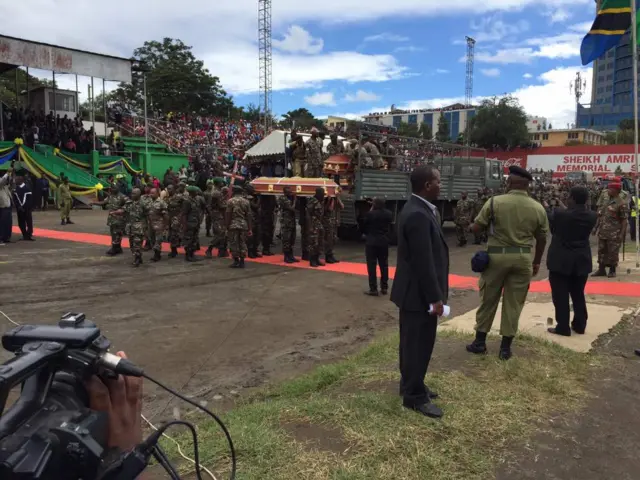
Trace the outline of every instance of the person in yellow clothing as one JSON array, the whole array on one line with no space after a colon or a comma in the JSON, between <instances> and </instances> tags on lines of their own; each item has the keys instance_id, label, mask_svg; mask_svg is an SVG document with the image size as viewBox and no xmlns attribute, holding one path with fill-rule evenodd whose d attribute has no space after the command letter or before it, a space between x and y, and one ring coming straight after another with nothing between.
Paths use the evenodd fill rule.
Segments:
<instances>
[{"instance_id":1,"label":"person in yellow clothing","mask_svg":"<svg viewBox=\"0 0 640 480\"><path fill-rule=\"evenodd\" d=\"M500 332L502 339L499 354L500 359L507 360L512 356L511 347L512 341L518 330L519 319L528 293L531 278L538 274L549 228L548 218L542 205L528 195L529 184L533 179L531 174L521 167L513 166L509 168L506 194L493 197L485 203L471 227L474 233L489 230L487 253L490 261L482 273L479 283L481 303L476 314L476 339L466 347L470 353L481 354L486 352L486 337L492 325L502 296L502 307ZM535 253L532 259L532 249Z\"/></svg>"},{"instance_id":2,"label":"person in yellow clothing","mask_svg":"<svg viewBox=\"0 0 640 480\"><path fill-rule=\"evenodd\" d=\"M70 220L70 213L72 208L73 200L70 189L68 177L64 177L62 182L58 188L58 195L59 207L61 219L61 225L72 224L74 223Z\"/></svg>"}]
</instances>

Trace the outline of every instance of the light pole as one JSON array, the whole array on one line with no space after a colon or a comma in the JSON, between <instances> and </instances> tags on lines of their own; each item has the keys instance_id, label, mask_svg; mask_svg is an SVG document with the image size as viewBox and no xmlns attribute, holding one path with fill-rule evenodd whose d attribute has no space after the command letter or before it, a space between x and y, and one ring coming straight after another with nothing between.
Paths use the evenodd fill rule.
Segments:
<instances>
[{"instance_id":1,"label":"light pole","mask_svg":"<svg viewBox=\"0 0 640 480\"><path fill-rule=\"evenodd\" d=\"M147 102L147 90L146 75L146 72L143 73L143 84L144 106L144 114L145 136L145 155L149 156L148 155L148 125Z\"/></svg>"}]
</instances>

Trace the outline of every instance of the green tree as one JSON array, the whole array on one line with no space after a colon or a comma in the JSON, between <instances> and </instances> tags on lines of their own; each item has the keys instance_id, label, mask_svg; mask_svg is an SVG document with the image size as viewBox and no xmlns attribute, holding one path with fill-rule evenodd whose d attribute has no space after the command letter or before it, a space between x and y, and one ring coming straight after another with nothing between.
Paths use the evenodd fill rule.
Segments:
<instances>
[{"instance_id":1,"label":"green tree","mask_svg":"<svg viewBox=\"0 0 640 480\"><path fill-rule=\"evenodd\" d=\"M490 149L497 147L505 149L529 144L529 135L527 127L527 117L523 109L515 98L507 95L501 98L495 98L483 101L471 122L470 131L470 142L480 147Z\"/></svg>"},{"instance_id":2,"label":"green tree","mask_svg":"<svg viewBox=\"0 0 640 480\"><path fill-rule=\"evenodd\" d=\"M19 94L20 93L27 90L27 83L29 90L39 87L53 87L53 80L45 80L39 79L31 75L27 75L26 71L22 69L14 69L0 74L0 100L6 105L10 107L16 107L16 74L18 80L17 85ZM22 106L22 100L17 105Z\"/></svg>"},{"instance_id":3,"label":"green tree","mask_svg":"<svg viewBox=\"0 0 640 480\"><path fill-rule=\"evenodd\" d=\"M444 114L441 114L438 121L438 129L435 135L436 140L440 142L448 142L450 139L450 129L448 121L446 119Z\"/></svg>"},{"instance_id":4,"label":"green tree","mask_svg":"<svg viewBox=\"0 0 640 480\"><path fill-rule=\"evenodd\" d=\"M180 39L164 38L163 41L147 41L133 52L136 67L132 71L132 84L120 84L115 93L116 98L124 102L127 108L141 113L144 107L144 76L146 75L147 96L149 101L148 108L153 104L153 109L166 113L173 111L204 115L230 116L234 107L233 100L222 87L218 77L211 75L202 61L197 59L192 52L192 47L185 44Z\"/></svg>"},{"instance_id":5,"label":"green tree","mask_svg":"<svg viewBox=\"0 0 640 480\"><path fill-rule=\"evenodd\" d=\"M424 139L425 140L433 140L433 133L431 125L424 123L423 122L420 126L420 130L419 134L420 138Z\"/></svg>"},{"instance_id":6,"label":"green tree","mask_svg":"<svg viewBox=\"0 0 640 480\"><path fill-rule=\"evenodd\" d=\"M420 137L419 128L418 124L410 124L405 122L401 122L397 129L397 133L399 136L412 137L416 138Z\"/></svg>"},{"instance_id":7,"label":"green tree","mask_svg":"<svg viewBox=\"0 0 640 480\"><path fill-rule=\"evenodd\" d=\"M280 123L283 128L290 129L294 128L299 129L309 129L315 126L321 130L324 126L322 121L314 117L314 116L307 108L297 108L299 109L292 110L283 115Z\"/></svg>"}]
</instances>

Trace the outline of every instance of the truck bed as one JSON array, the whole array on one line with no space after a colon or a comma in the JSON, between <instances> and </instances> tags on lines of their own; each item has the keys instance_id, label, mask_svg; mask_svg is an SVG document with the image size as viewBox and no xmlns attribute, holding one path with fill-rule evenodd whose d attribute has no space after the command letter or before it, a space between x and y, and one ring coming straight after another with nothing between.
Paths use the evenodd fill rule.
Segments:
<instances>
[{"instance_id":1,"label":"truck bed","mask_svg":"<svg viewBox=\"0 0 640 480\"><path fill-rule=\"evenodd\" d=\"M386 200L408 200L410 194L409 173L397 171L363 169L356 175L356 188L354 194L354 200L362 200L368 198L380 197Z\"/></svg>"}]
</instances>

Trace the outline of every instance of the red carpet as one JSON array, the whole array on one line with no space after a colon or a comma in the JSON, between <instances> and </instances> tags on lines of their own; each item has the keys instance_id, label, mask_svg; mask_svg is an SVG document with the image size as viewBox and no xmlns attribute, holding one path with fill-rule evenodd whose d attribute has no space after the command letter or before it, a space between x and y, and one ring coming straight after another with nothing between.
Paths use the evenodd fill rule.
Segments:
<instances>
[{"instance_id":1,"label":"red carpet","mask_svg":"<svg viewBox=\"0 0 640 480\"><path fill-rule=\"evenodd\" d=\"M629 297L640 297L640 283L624 282L588 281L585 292L592 295L618 296ZM43 229L35 228L33 236L51 239L106 246L110 245L110 237L106 235ZM363 276L367 275L365 263L341 262L337 264L323 266L315 270ZM478 289L478 279L474 277L451 274L449 278L451 289ZM282 255L275 255L246 261L264 264L277 265L285 267L311 269L307 261L294 264L286 264L282 262ZM537 293L550 293L550 287L547 280L535 281L531 283L530 291ZM390 267L389 277L393 278L395 273L395 267ZM125 237L123 241L123 247L128 247L128 241ZM18 228L14 226L13 231L18 234L20 233ZM166 243L163 248L166 252L170 248ZM205 250L201 250L198 255L203 256Z\"/></svg>"}]
</instances>

